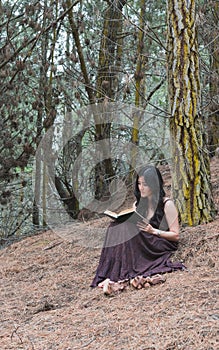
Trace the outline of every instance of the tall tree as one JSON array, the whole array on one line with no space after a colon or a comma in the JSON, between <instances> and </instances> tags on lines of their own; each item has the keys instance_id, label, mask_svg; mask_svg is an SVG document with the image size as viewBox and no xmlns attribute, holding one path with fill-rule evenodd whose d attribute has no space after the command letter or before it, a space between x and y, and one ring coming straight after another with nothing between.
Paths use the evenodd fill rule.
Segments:
<instances>
[{"instance_id":1,"label":"tall tree","mask_svg":"<svg viewBox=\"0 0 219 350\"><path fill-rule=\"evenodd\" d=\"M75 45L79 59L81 72L85 83L84 87L90 104L114 101L116 90L118 83L118 69L121 64L121 50L122 10L127 0L117 2L113 1L107 1L107 6L104 11L103 26L101 35L96 77L96 83L92 85L88 72L87 64L79 31L79 27L76 22L73 12L69 10L69 21ZM109 154L110 142L109 143L111 128L111 124L104 120L104 110L102 116L99 109L99 113L94 112L93 114L95 130L95 142L103 141L102 142L103 161L96 165L95 174L96 172L96 187L95 194L98 199L105 196L108 190L104 185L103 177L112 177L114 173L111 159L104 156L105 154ZM71 5L71 1L67 0L65 3L65 8L69 8Z\"/></svg>"},{"instance_id":2,"label":"tall tree","mask_svg":"<svg viewBox=\"0 0 219 350\"><path fill-rule=\"evenodd\" d=\"M180 213L182 224L195 225L211 220L214 212L214 208L211 190L210 179L209 159L206 150L202 119L200 112L201 93L200 89L199 62L195 22L195 0L167 0L168 38L168 52L167 56L168 68L168 83L170 107L170 127L172 147L173 167L173 175L172 173L174 195Z\"/></svg>"},{"instance_id":3,"label":"tall tree","mask_svg":"<svg viewBox=\"0 0 219 350\"><path fill-rule=\"evenodd\" d=\"M213 29L210 36L210 75L210 97L211 101L210 106L209 127L208 129L209 145L209 149L213 156L217 147L219 147L219 38L218 34L219 22L219 5L218 1L214 1L212 9L213 25Z\"/></svg>"},{"instance_id":4,"label":"tall tree","mask_svg":"<svg viewBox=\"0 0 219 350\"><path fill-rule=\"evenodd\" d=\"M204 118L208 137L208 149L211 157L215 155L215 151L219 144L219 39L218 35L219 19L219 5L218 1L212 0L213 1L202 0L197 3L197 26L199 47L201 72L202 96L202 108L206 117Z\"/></svg>"},{"instance_id":5,"label":"tall tree","mask_svg":"<svg viewBox=\"0 0 219 350\"><path fill-rule=\"evenodd\" d=\"M139 26L138 31L137 54L137 58L135 76L135 82L136 86L135 95L135 101L136 109L133 116L133 121L132 136L131 140L133 144L138 145L139 143L139 137L140 121L143 114L136 108L142 108L145 100L145 66L146 56L144 56L144 45L145 23L146 0L140 0L140 7ZM131 168L135 170L136 160L136 156L135 151L133 148L131 159Z\"/></svg>"},{"instance_id":6,"label":"tall tree","mask_svg":"<svg viewBox=\"0 0 219 350\"><path fill-rule=\"evenodd\" d=\"M120 37L121 37L123 25L122 24L123 21L122 10L127 0L123 0L121 1L107 1L108 5L104 12L104 19L101 37L99 53L98 70L96 85L96 102L101 103L115 100L115 96L118 84L118 70L121 65L122 53L122 45ZM94 115L95 123L95 141L102 141L103 161L97 164L95 171L96 173L96 197L100 198L104 196L108 193L108 189L104 185L104 177L112 178L114 172L111 158L107 158L107 155L111 146L110 143L111 123L104 120L104 109L103 111L103 115Z\"/></svg>"}]
</instances>

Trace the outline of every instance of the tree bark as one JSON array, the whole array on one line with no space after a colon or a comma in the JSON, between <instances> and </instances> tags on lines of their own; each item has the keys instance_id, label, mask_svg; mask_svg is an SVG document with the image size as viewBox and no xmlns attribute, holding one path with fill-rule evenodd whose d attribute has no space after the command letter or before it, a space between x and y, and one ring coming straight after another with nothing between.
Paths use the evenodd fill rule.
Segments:
<instances>
[{"instance_id":1,"label":"tree bark","mask_svg":"<svg viewBox=\"0 0 219 350\"><path fill-rule=\"evenodd\" d=\"M219 38L218 34L219 18L219 5L216 1L212 9L215 26L215 28L212 32L211 42L212 42L210 50L210 62L211 66L210 73L211 71L210 80L210 97L211 101L210 106L210 115L208 119L208 141L210 154L213 156L217 147L219 147Z\"/></svg>"},{"instance_id":2,"label":"tree bark","mask_svg":"<svg viewBox=\"0 0 219 350\"><path fill-rule=\"evenodd\" d=\"M121 34L122 28L122 8L126 2L125 0L120 2L110 1L109 6L105 11L104 16L104 22L102 32L99 55L98 70L96 89L96 101L100 103L106 103L107 108L107 101L114 101L117 85L118 87L118 70L121 64L122 52ZM108 198L108 187L104 182L104 178L111 178L114 176L114 172L111 158L105 158L101 163L96 165L95 172L96 184L95 197L99 199L104 197ZM105 122L103 113L103 116L98 115L94 115L95 121L95 141L102 141L103 148L102 150L104 159L104 154L109 154L110 145L111 123Z\"/></svg>"},{"instance_id":3,"label":"tree bark","mask_svg":"<svg viewBox=\"0 0 219 350\"><path fill-rule=\"evenodd\" d=\"M173 186L173 192L180 215L182 223L188 225L197 225L211 220L214 215L214 208L211 190L210 177L210 170L209 159L205 143L204 133L202 119L200 115L200 98L199 61L197 47L195 20L195 0L167 0L168 10L167 16L168 22L168 52L167 56L168 68L168 84L170 108L171 115L170 122L171 141L173 162L172 176Z\"/></svg>"},{"instance_id":4,"label":"tree bark","mask_svg":"<svg viewBox=\"0 0 219 350\"><path fill-rule=\"evenodd\" d=\"M145 18L146 0L140 0L140 6L139 27L138 32L137 55L137 61L135 75L135 106L137 107L133 115L133 119L132 138L131 140L134 145L139 145L139 129L142 113L137 108L143 107L143 104L145 96L145 61L146 59L143 54L144 50L144 34ZM131 180L133 172L135 168L136 164L136 148L133 148L131 158L131 163L130 180Z\"/></svg>"}]
</instances>

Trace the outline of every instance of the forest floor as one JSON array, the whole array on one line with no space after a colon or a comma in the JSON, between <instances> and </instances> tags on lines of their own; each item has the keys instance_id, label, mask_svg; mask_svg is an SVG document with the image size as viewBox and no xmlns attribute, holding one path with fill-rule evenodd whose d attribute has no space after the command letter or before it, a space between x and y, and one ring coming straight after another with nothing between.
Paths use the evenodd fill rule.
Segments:
<instances>
[{"instance_id":1,"label":"forest floor","mask_svg":"<svg viewBox=\"0 0 219 350\"><path fill-rule=\"evenodd\" d=\"M62 232L46 231L13 243L0 250L0 349L8 350L12 349L41 350L107 349L172 350L219 350L219 340L218 275L218 254L219 214L213 222L193 227L182 228L179 249L173 259L182 260L187 267L187 271L179 271L167 274L166 282L146 289L137 290L129 289L112 297L105 296L100 288L89 288L97 266L101 248L99 244L90 244L86 240L99 234L99 240L103 239L109 218L95 218L79 223L73 232ZM215 203L219 213L219 163L218 158L211 161L212 183ZM165 179L168 185L171 176L164 166Z\"/></svg>"}]
</instances>

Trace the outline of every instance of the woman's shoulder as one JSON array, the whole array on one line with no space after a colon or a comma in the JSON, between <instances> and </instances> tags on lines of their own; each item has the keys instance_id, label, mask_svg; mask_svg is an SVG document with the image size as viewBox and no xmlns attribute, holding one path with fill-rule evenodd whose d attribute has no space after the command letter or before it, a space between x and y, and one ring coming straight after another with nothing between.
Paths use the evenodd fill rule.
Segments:
<instances>
[{"instance_id":1,"label":"woman's shoulder","mask_svg":"<svg viewBox=\"0 0 219 350\"><path fill-rule=\"evenodd\" d=\"M164 209L166 213L166 210L174 210L172 209L176 210L176 205L175 207L174 200L172 198L168 197L164 197L163 201L164 205Z\"/></svg>"},{"instance_id":2,"label":"woman's shoulder","mask_svg":"<svg viewBox=\"0 0 219 350\"><path fill-rule=\"evenodd\" d=\"M169 201L173 202L173 199L169 197L164 197L163 200L164 205L165 204Z\"/></svg>"}]
</instances>

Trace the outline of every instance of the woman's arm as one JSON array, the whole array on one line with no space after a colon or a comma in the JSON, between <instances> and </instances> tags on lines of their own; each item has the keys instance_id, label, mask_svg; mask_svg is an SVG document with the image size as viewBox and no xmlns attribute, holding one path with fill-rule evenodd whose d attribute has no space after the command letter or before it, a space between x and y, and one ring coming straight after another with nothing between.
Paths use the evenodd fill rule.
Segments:
<instances>
[{"instance_id":1,"label":"woman's arm","mask_svg":"<svg viewBox=\"0 0 219 350\"><path fill-rule=\"evenodd\" d=\"M176 243L179 239L179 230L180 232L179 226L178 215L177 210L172 200L168 200L165 204L164 210L168 226L169 227L169 231L165 231L161 230L155 228L149 224L145 223L139 223L138 226L140 229L146 232L153 234L171 241L176 241Z\"/></svg>"},{"instance_id":2,"label":"woman's arm","mask_svg":"<svg viewBox=\"0 0 219 350\"><path fill-rule=\"evenodd\" d=\"M176 241L176 243L179 239L179 232L180 230L178 217L178 213L174 203L172 200L169 200L165 203L164 210L167 222L169 229L169 231L156 230L160 232L156 233L161 237L165 238L171 241Z\"/></svg>"}]
</instances>

